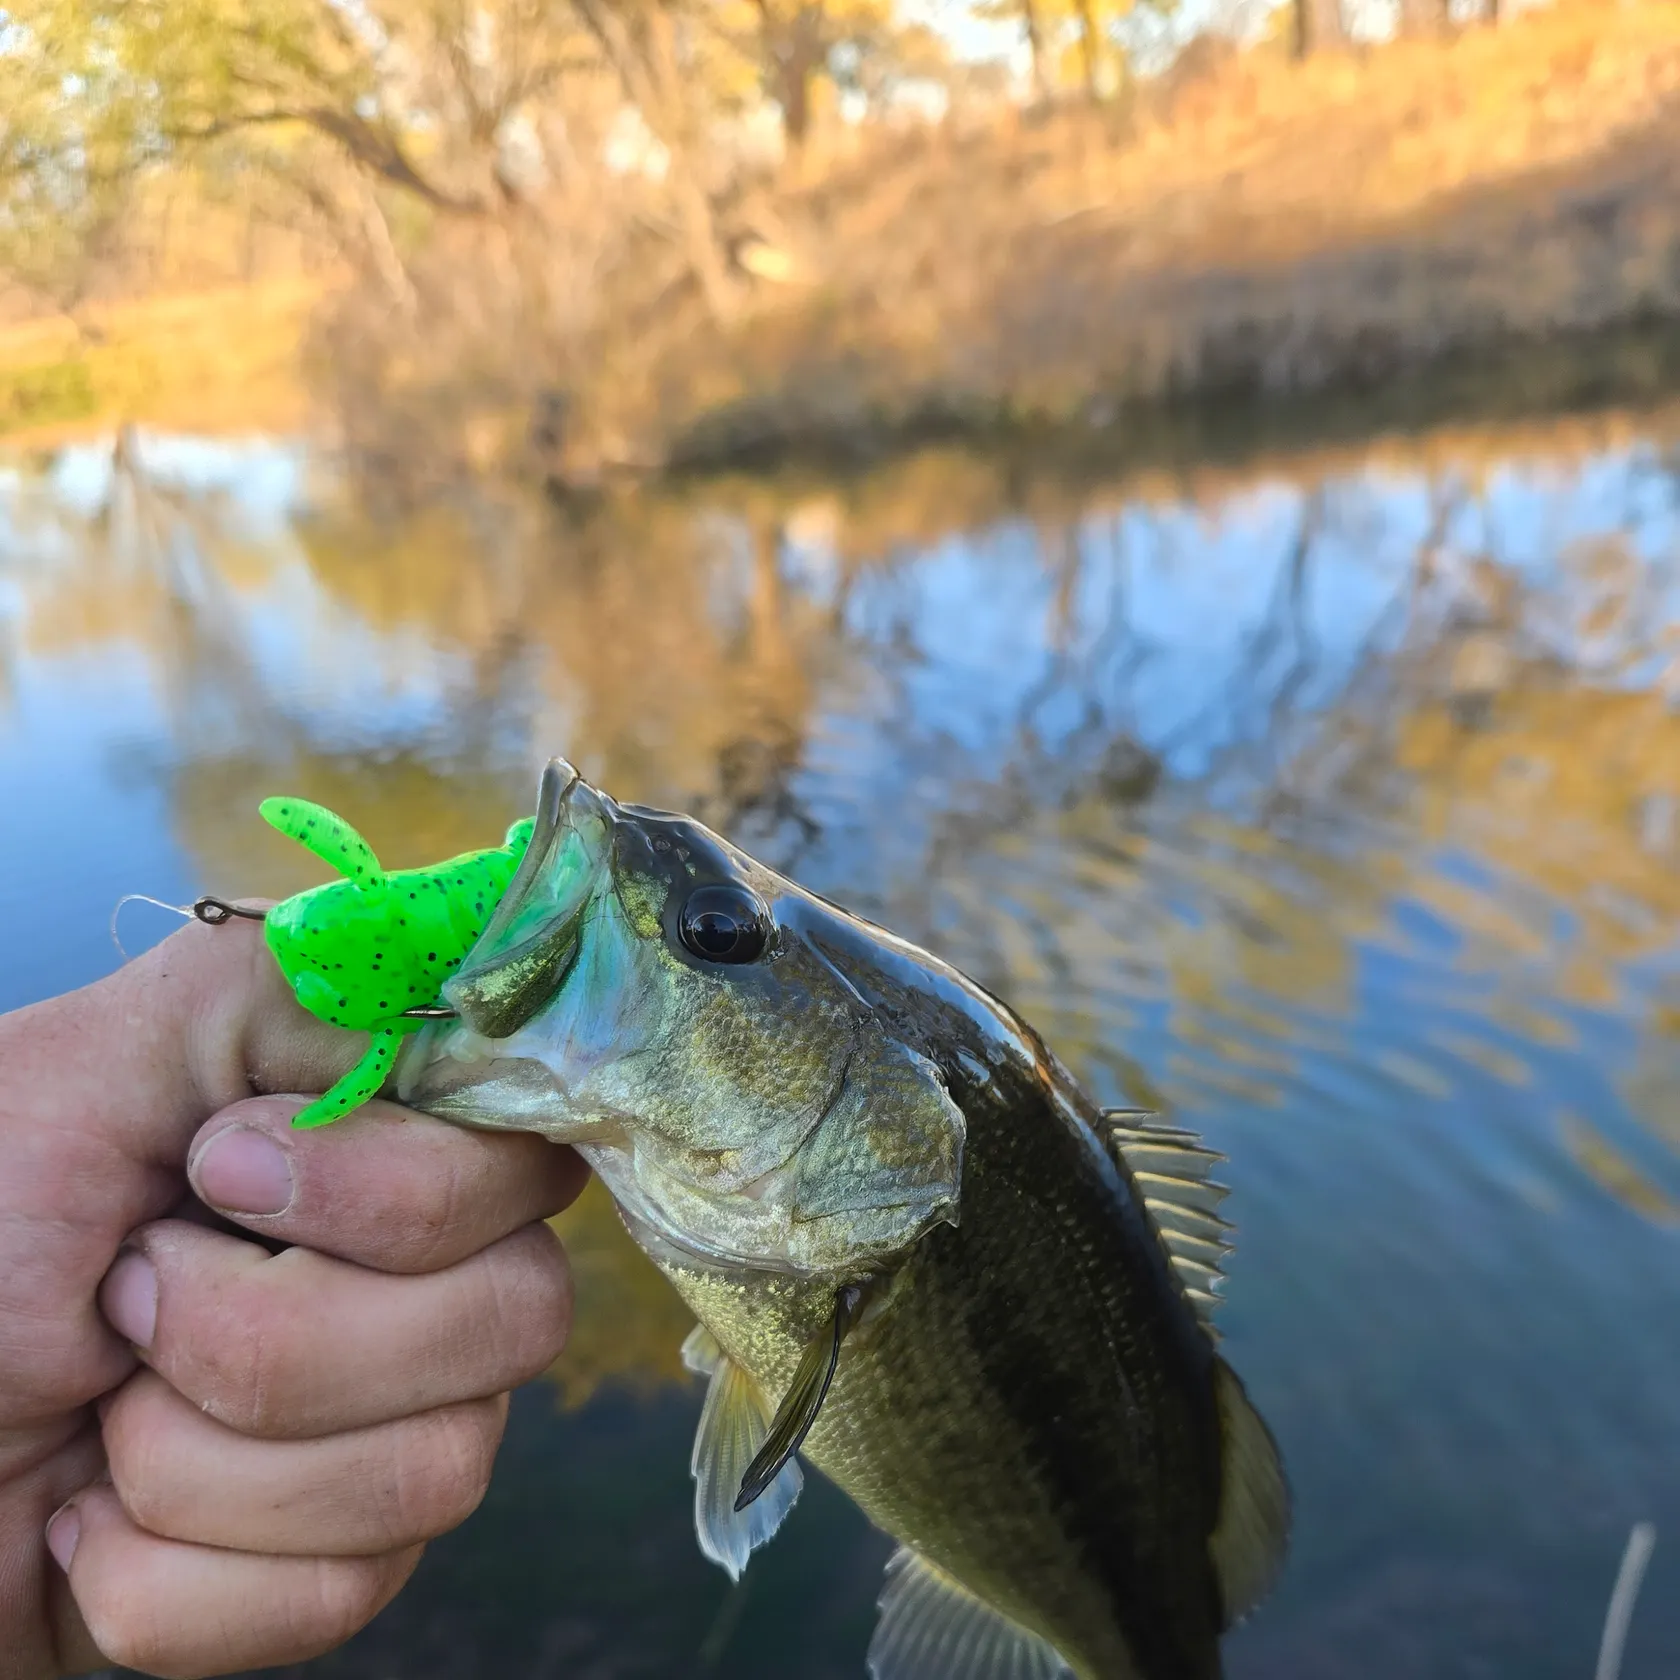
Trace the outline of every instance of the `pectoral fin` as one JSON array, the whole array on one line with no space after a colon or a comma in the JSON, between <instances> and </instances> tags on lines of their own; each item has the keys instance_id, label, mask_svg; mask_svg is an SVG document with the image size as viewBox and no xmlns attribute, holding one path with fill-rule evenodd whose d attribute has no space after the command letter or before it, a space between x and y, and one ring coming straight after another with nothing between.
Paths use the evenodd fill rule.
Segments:
<instances>
[{"instance_id":1,"label":"pectoral fin","mask_svg":"<svg viewBox=\"0 0 1680 1680\"><path fill-rule=\"evenodd\" d=\"M762 1444L742 1478L733 1509L743 1511L756 1500L796 1452L815 1421L832 1383L842 1341L855 1319L863 1292L857 1285L839 1290L830 1323L809 1342Z\"/></svg>"},{"instance_id":2,"label":"pectoral fin","mask_svg":"<svg viewBox=\"0 0 1680 1680\"><path fill-rule=\"evenodd\" d=\"M902 1547L889 1561L879 1605L880 1615L868 1654L868 1668L873 1680L1072 1680L1072 1672L1051 1645L995 1610L914 1550Z\"/></svg>"},{"instance_id":3,"label":"pectoral fin","mask_svg":"<svg viewBox=\"0 0 1680 1680\"><path fill-rule=\"evenodd\" d=\"M709 1374L710 1382L691 1458L695 1489L695 1529L702 1552L723 1567L733 1580L739 1578L753 1550L771 1539L802 1490L802 1473L796 1461L784 1464L759 1500L744 1512L731 1504L745 1467L766 1438L771 1406L758 1383L730 1359L702 1326L684 1342L683 1357L689 1368Z\"/></svg>"}]
</instances>

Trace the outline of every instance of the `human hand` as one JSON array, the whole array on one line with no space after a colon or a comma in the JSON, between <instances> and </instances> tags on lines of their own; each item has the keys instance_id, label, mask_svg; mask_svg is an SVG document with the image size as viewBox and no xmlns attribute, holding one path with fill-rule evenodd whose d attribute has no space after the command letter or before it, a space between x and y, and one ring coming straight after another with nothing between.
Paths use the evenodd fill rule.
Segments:
<instances>
[{"instance_id":1,"label":"human hand","mask_svg":"<svg viewBox=\"0 0 1680 1680\"><path fill-rule=\"evenodd\" d=\"M506 1415L506 1390L546 1368L564 1343L572 1295L563 1252L541 1220L569 1203L585 1178L579 1160L531 1136L472 1133L382 1102L318 1133L289 1130L301 1099L252 1093L320 1090L353 1061L360 1040L317 1023L292 1001L253 922L192 926L96 985L0 1018L0 1676L40 1680L116 1663L162 1675L199 1676L301 1660L340 1644L388 1602L411 1573L425 1541L462 1521L482 1496Z\"/></svg>"}]
</instances>

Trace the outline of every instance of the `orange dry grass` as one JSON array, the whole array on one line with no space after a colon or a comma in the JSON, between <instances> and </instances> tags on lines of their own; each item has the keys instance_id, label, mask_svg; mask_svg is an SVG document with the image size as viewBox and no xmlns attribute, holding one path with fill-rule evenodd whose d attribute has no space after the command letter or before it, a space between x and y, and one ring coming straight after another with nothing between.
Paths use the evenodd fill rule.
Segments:
<instances>
[{"instance_id":1,"label":"orange dry grass","mask_svg":"<svg viewBox=\"0 0 1680 1680\"><path fill-rule=\"evenodd\" d=\"M1680 2L1608 5L1579 0L1501 28L1295 65L1269 50L1231 57L1139 107L1121 135L1106 118L1070 111L1036 127L1009 122L976 134L873 141L782 209L802 240L807 283L761 288L749 314L726 331L705 327L686 311L666 310L641 342L648 376L600 395L607 431L676 441L679 453L723 456L761 442L893 429L933 418L968 424L1070 416L1088 404L1223 392L1275 392L1377 383L1473 348L1680 314L1680 208L1669 184L1680 135Z\"/></svg>"}]
</instances>

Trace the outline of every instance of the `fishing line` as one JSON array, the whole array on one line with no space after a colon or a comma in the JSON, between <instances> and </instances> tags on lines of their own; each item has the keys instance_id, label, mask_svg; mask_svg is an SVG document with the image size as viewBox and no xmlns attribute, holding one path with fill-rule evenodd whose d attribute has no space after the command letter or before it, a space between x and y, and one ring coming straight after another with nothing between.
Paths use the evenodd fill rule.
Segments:
<instances>
[{"instance_id":1,"label":"fishing line","mask_svg":"<svg viewBox=\"0 0 1680 1680\"><path fill-rule=\"evenodd\" d=\"M121 909L130 902L143 902L191 920L194 914L194 907L174 905L150 895L135 892L123 895L113 908L109 925L113 943L124 961L129 960L129 956L118 935L117 924Z\"/></svg>"},{"instance_id":2,"label":"fishing line","mask_svg":"<svg viewBox=\"0 0 1680 1680\"><path fill-rule=\"evenodd\" d=\"M109 924L112 940L125 962L130 958L116 930L121 909L130 902L143 902L188 919L195 919L209 926L220 926L233 917L261 921L266 917L266 911L239 906L212 896L203 896L187 906L176 905L147 894L135 892L122 896L114 907Z\"/></svg>"}]
</instances>

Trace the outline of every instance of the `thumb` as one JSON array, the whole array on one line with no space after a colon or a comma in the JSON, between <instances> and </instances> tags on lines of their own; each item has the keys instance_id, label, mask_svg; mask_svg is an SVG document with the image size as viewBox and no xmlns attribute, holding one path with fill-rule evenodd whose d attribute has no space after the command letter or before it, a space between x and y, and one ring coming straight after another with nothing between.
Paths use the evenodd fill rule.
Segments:
<instances>
[{"instance_id":1,"label":"thumb","mask_svg":"<svg viewBox=\"0 0 1680 1680\"><path fill-rule=\"evenodd\" d=\"M319 1089L353 1063L360 1049L358 1037L324 1025L298 1006L266 945L259 921L235 918L213 928L194 921L108 978L0 1019L0 1062L8 1074L0 1098L0 1126L38 1126L106 1139L134 1164L180 1169L188 1142L204 1119L229 1103L254 1094Z\"/></svg>"},{"instance_id":2,"label":"thumb","mask_svg":"<svg viewBox=\"0 0 1680 1680\"><path fill-rule=\"evenodd\" d=\"M317 1022L295 1003L254 921L232 920L216 928L193 923L101 982L0 1017L0 1326L35 1326L27 1348L9 1347L0 1410L89 1398L120 1377L128 1353L101 1321L94 1303L99 1282L130 1230L169 1211L187 1191L185 1163L190 1140L210 1114L254 1093L321 1090L357 1058L362 1039Z\"/></svg>"}]
</instances>

